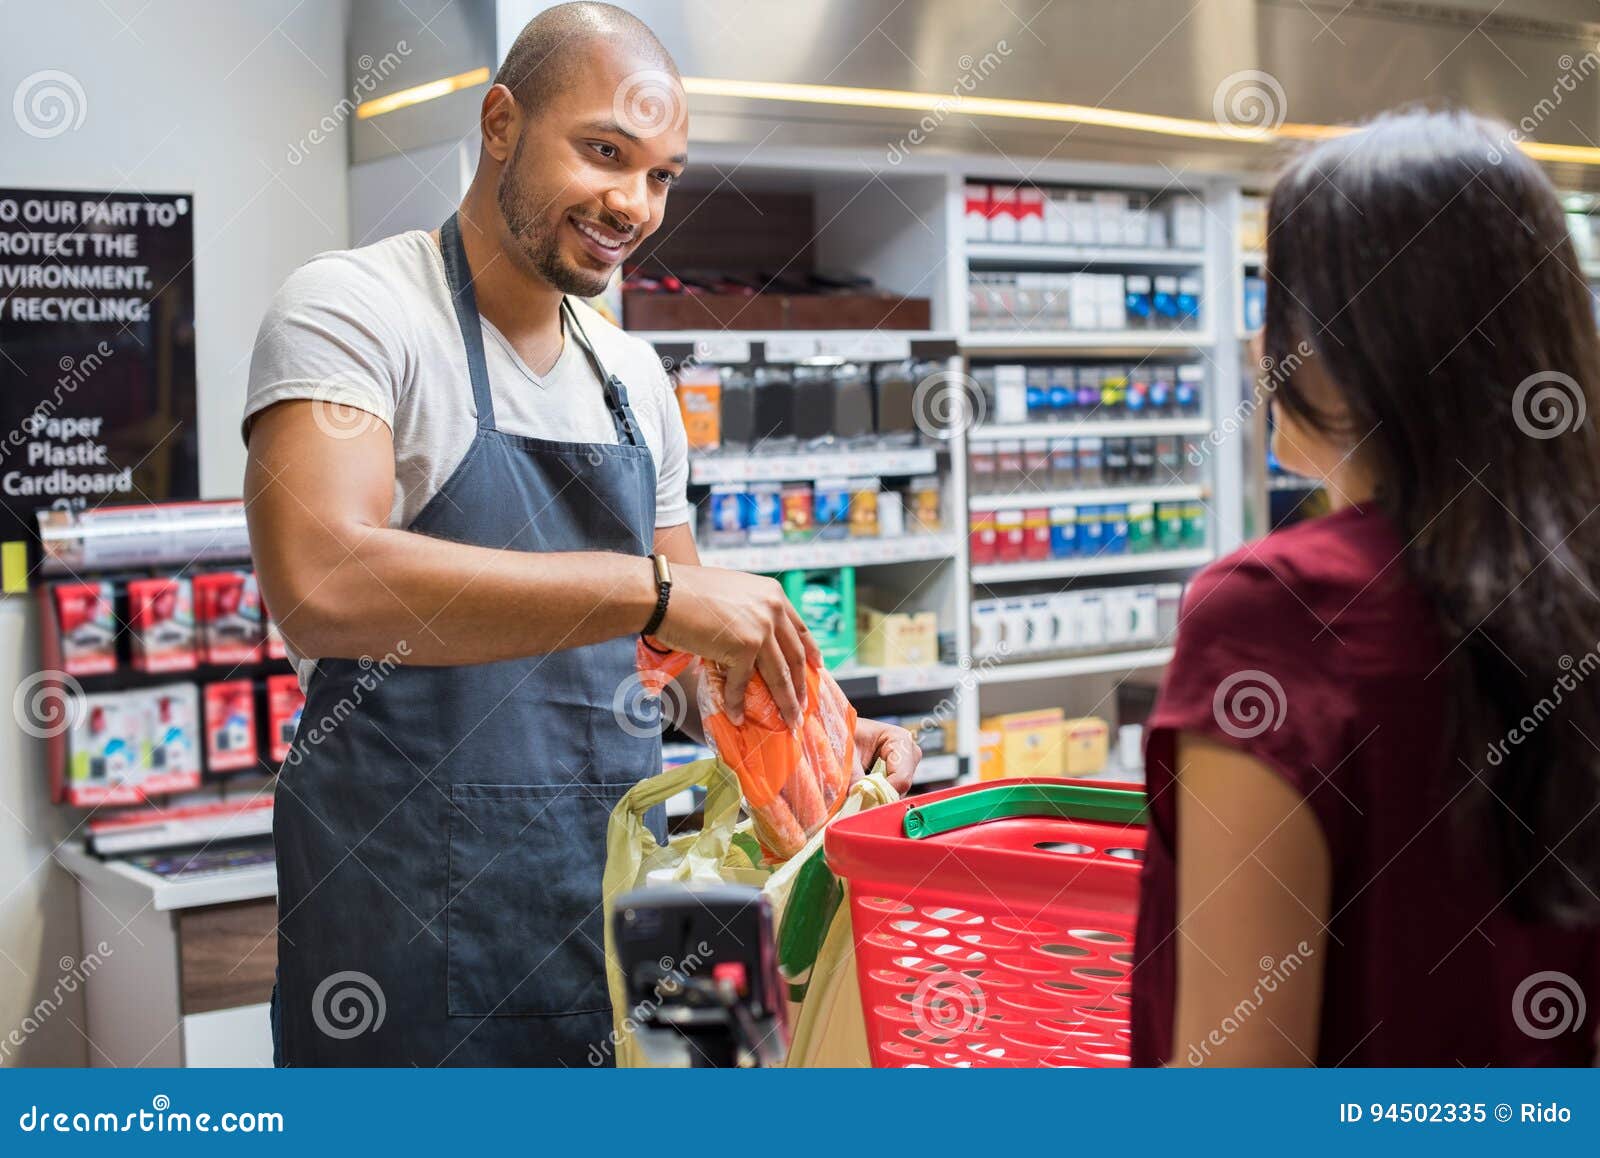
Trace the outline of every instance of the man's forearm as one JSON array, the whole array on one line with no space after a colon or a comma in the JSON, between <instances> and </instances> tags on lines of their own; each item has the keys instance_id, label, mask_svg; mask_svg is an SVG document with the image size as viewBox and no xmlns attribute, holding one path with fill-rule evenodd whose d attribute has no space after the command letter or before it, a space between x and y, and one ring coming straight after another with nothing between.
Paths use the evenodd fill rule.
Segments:
<instances>
[{"instance_id":1,"label":"man's forearm","mask_svg":"<svg viewBox=\"0 0 1600 1158\"><path fill-rule=\"evenodd\" d=\"M262 570L281 576L267 596L275 618L296 650L311 658L384 655L405 640L409 662L421 664L474 664L542 654L638 632L649 618L657 597L649 559L607 552L538 553L471 546L391 528L358 528L323 542L324 559L297 558Z\"/></svg>"}]
</instances>

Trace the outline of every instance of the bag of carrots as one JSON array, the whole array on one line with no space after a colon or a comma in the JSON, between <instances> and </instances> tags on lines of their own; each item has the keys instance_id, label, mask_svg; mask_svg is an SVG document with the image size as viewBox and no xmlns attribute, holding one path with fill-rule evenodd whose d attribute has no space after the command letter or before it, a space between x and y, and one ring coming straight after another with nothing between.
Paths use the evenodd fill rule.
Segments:
<instances>
[{"instance_id":1,"label":"bag of carrots","mask_svg":"<svg viewBox=\"0 0 1600 1158\"><path fill-rule=\"evenodd\" d=\"M794 855L842 807L859 765L854 742L857 714L827 670L806 665L806 709L801 725L793 731L786 725L760 673L753 673L746 688L743 723L735 726L727 716L724 700L726 673L718 664L704 663L686 652L657 652L640 640L637 651L637 664L642 685L653 695L660 695L665 684L697 665L697 698L707 741L737 777L758 838L769 861L783 861Z\"/></svg>"}]
</instances>

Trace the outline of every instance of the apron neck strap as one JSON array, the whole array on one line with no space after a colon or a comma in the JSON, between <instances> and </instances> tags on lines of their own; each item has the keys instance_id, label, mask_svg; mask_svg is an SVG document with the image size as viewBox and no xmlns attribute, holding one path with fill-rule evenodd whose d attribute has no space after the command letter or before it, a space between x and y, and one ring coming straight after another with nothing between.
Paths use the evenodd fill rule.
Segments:
<instances>
[{"instance_id":1,"label":"apron neck strap","mask_svg":"<svg viewBox=\"0 0 1600 1158\"><path fill-rule=\"evenodd\" d=\"M488 377L481 321L457 214L453 212L441 228L441 246L448 285L466 352L479 430L495 430L495 419Z\"/></svg>"},{"instance_id":2,"label":"apron neck strap","mask_svg":"<svg viewBox=\"0 0 1600 1158\"><path fill-rule=\"evenodd\" d=\"M603 388L604 398L621 443L625 445L640 445L638 430L629 406L625 385L607 370L589 339L569 299L563 296L561 307L566 324L588 359Z\"/></svg>"}]
</instances>

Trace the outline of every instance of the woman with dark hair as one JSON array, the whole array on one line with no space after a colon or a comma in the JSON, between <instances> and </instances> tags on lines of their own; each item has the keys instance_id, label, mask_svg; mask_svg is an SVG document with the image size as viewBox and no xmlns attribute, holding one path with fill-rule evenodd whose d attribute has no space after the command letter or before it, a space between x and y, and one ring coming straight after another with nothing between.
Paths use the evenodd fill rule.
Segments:
<instances>
[{"instance_id":1,"label":"woman with dark hair","mask_svg":"<svg viewBox=\"0 0 1600 1158\"><path fill-rule=\"evenodd\" d=\"M1600 346L1585 284L1554 188L1500 127L1465 113L1404 113L1319 145L1291 164L1271 194L1266 265L1269 288L1260 392L1272 398L1277 458L1326 486L1334 512L1249 545L1202 571L1186 595L1174 657L1147 730L1152 813L1133 975L1134 1064L1317 1065L1591 1064L1600 1010L1600 681L1600 581Z\"/></svg>"}]
</instances>

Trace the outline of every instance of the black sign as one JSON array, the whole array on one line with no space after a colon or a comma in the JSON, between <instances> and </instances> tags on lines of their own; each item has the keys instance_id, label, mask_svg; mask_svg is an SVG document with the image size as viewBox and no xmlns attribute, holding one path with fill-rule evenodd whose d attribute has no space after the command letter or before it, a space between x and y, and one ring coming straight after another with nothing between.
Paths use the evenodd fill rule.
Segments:
<instances>
[{"instance_id":1,"label":"black sign","mask_svg":"<svg viewBox=\"0 0 1600 1158\"><path fill-rule=\"evenodd\" d=\"M195 382L192 198L187 195L0 189L0 507L0 541L32 539L39 507L74 508L199 496Z\"/></svg>"}]
</instances>

